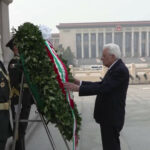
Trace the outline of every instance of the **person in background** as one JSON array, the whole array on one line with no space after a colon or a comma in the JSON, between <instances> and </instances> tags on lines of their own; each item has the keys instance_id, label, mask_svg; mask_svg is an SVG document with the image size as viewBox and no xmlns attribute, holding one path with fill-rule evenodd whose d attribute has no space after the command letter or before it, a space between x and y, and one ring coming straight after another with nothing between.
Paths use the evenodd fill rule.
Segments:
<instances>
[{"instance_id":1,"label":"person in background","mask_svg":"<svg viewBox=\"0 0 150 150\"><path fill-rule=\"evenodd\" d=\"M21 80L23 71L19 55L19 53L18 49L14 43L14 38L8 42L6 46L10 48L13 52L14 53L14 57L10 60L8 67L9 74L10 78L11 88L12 88L11 97L11 108L12 112L13 120L15 120L15 118L18 108L18 103L20 92ZM23 84L23 89L22 104L20 116L20 120L28 120L30 112L31 106L33 104L33 100L31 94L29 90L29 88L25 80L25 78ZM16 146L15 150L25 150L25 136L26 130L28 123L26 122L19 122L19 132L18 139L16 142ZM14 126L15 128L15 124L14 122ZM13 130L14 132L14 129Z\"/></svg>"},{"instance_id":2,"label":"person in background","mask_svg":"<svg viewBox=\"0 0 150 150\"><path fill-rule=\"evenodd\" d=\"M121 59L121 54L119 46L113 43L109 43L109 44L104 45L103 52L101 59L103 63L104 66L108 67L108 70L101 82L96 82L80 81L76 79L74 83L70 83L68 82L64 83L64 87L68 90L75 91L79 92L79 96L84 96L97 95L95 103L94 116L96 122L100 125L102 141L103 150L121 150L119 136L124 124L125 115L125 111L126 97L129 81L129 72L127 68Z\"/></svg>"},{"instance_id":3,"label":"person in background","mask_svg":"<svg viewBox=\"0 0 150 150\"><path fill-rule=\"evenodd\" d=\"M8 138L11 136L12 136L12 131L10 123L10 117L9 113L10 105L10 82L9 77L5 68L2 62L0 60L0 150L5 150L6 143Z\"/></svg>"}]
</instances>

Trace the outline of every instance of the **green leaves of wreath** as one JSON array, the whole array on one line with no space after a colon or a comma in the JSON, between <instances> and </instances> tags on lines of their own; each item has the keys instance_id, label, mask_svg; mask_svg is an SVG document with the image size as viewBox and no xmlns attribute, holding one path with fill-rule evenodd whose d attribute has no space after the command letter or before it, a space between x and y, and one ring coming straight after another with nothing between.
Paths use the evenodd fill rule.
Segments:
<instances>
[{"instance_id":1,"label":"green leaves of wreath","mask_svg":"<svg viewBox=\"0 0 150 150\"><path fill-rule=\"evenodd\" d=\"M18 27L18 29L14 35L15 39L15 43L18 47L25 75L26 78L30 88L37 102L38 108L40 111L45 117L47 121L49 121L54 124L59 130L66 140L70 141L72 139L73 131L73 119L72 117L70 108L68 103L65 97L60 88L56 79L56 75L54 71L53 65L54 65L50 60L47 55L43 38L38 26L36 26L31 23L24 23L24 24ZM78 112L76 104L75 103L74 111L77 122L77 133L79 132L81 124L81 118L79 113ZM70 80L72 80L72 76L68 67L67 68L69 75ZM65 60L62 61L68 66L67 65Z\"/></svg>"}]
</instances>

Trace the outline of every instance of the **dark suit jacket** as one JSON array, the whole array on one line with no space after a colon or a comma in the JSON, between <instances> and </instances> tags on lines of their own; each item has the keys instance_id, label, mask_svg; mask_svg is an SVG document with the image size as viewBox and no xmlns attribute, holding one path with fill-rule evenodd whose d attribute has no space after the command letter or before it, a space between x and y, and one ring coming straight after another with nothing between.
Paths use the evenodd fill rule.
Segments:
<instances>
[{"instance_id":1,"label":"dark suit jacket","mask_svg":"<svg viewBox=\"0 0 150 150\"><path fill-rule=\"evenodd\" d=\"M129 80L129 73L127 68L120 58L108 71L101 82L89 82L83 81L81 86L80 87L79 92L79 96L97 95L95 105L94 113L94 117L97 123L99 123L102 125L109 125L116 126L120 128L122 128L124 123L125 111L125 103L127 91Z\"/></svg>"}]
</instances>

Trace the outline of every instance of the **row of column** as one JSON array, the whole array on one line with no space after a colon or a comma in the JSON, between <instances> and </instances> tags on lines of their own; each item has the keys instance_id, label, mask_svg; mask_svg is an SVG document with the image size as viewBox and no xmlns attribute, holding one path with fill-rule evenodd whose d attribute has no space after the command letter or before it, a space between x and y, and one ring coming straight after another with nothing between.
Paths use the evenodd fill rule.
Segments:
<instances>
[{"instance_id":1,"label":"row of column","mask_svg":"<svg viewBox=\"0 0 150 150\"><path fill-rule=\"evenodd\" d=\"M139 32L139 35L138 38L139 36L138 43L139 41L138 45L138 49L139 57L143 56L142 55L142 32L146 32L146 56L149 56L150 54L149 47L150 49L149 44L150 37L149 34L150 34L149 31L137 31L131 30L133 31L123 31L122 34L122 56L125 57L126 57L126 45L125 45L126 43L125 39L126 32L131 33L131 57L134 57L134 32ZM81 54L83 59L84 57L84 45L83 41L84 41L83 37L84 33L81 33ZM99 33L95 33L96 35L96 57L99 57L99 47L98 43L99 43L98 39L98 35ZM89 58L91 58L91 33L87 34L89 35ZM103 35L103 45L107 44L106 41L106 33L109 33L105 31L102 32L99 32L104 34ZM114 43L114 39L115 33L114 31L110 33L112 33L112 43Z\"/></svg>"}]
</instances>

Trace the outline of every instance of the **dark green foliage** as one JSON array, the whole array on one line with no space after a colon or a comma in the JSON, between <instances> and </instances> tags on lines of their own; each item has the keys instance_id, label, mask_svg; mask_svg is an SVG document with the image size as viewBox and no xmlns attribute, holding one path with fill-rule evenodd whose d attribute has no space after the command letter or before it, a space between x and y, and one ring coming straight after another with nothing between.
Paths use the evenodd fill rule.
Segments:
<instances>
[{"instance_id":1,"label":"dark green foliage","mask_svg":"<svg viewBox=\"0 0 150 150\"><path fill-rule=\"evenodd\" d=\"M39 108L45 117L47 121L54 123L61 133L65 138L65 139L70 140L72 139L73 131L73 118L71 110L69 105L66 99L64 94L62 94L62 92L56 79L56 74L54 71L53 64L48 57L47 54L41 32L39 31L38 26L36 26L30 23L25 23L19 27L14 36L15 36L15 42L19 50L20 55L23 56L24 62L24 68L26 71L30 79L30 84L35 88L38 95L38 99L42 102L42 106L41 107L39 103ZM77 133L79 132L81 123L81 118L78 112L76 104L75 103L74 111L77 122ZM70 79L73 80L72 76L68 67L67 68ZM65 64L67 63L63 60Z\"/></svg>"}]
</instances>

